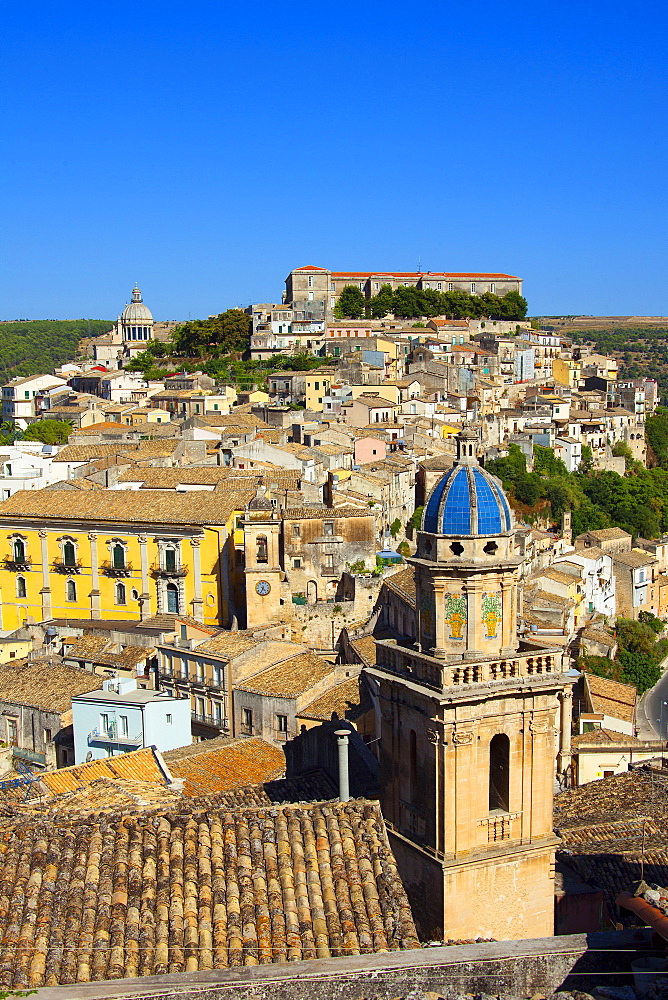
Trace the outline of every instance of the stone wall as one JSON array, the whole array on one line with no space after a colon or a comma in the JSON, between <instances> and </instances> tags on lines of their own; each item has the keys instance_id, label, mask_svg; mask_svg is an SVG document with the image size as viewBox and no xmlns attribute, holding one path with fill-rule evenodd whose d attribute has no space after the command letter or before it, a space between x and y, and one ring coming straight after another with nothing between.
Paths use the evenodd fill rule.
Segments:
<instances>
[{"instance_id":1,"label":"stone wall","mask_svg":"<svg viewBox=\"0 0 668 1000\"><path fill-rule=\"evenodd\" d=\"M177 997L196 997L200 1000L361 1000L387 1000L421 991L461 995L483 993L521 997L549 994L558 990L590 990L596 985L614 986L630 983L630 961L649 945L650 931L638 930L502 942L491 942L250 967L158 976L39 989L39 1000L108 1000L150 997L154 1000L172 1000Z\"/></svg>"}]
</instances>

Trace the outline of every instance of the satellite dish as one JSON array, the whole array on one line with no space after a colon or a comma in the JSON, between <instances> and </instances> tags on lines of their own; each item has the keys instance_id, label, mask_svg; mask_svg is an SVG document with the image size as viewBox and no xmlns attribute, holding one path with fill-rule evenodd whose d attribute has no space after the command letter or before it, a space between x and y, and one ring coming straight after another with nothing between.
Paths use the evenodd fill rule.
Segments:
<instances>
[{"instance_id":1,"label":"satellite dish","mask_svg":"<svg viewBox=\"0 0 668 1000\"><path fill-rule=\"evenodd\" d=\"M91 750L89 750L86 756L85 761L87 763L93 760L93 755Z\"/></svg>"}]
</instances>

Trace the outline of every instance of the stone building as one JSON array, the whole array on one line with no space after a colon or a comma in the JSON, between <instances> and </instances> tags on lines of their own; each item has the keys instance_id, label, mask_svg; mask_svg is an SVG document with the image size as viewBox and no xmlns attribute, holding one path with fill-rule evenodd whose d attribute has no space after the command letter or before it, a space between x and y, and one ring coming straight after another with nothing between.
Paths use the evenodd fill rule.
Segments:
<instances>
[{"instance_id":1,"label":"stone building","mask_svg":"<svg viewBox=\"0 0 668 1000\"><path fill-rule=\"evenodd\" d=\"M561 772L569 766L572 692L569 679L562 673L562 651L517 640L517 578L521 559L515 555L512 515L500 484L480 467L475 456L477 434L466 429L457 436L457 463L434 487L425 507L416 556L409 560L415 571L416 638L377 640L377 663L365 671L375 690L383 790L381 799L402 876L423 935L449 939L482 937L517 938L553 933L553 867L556 839L551 828L555 762Z\"/></svg>"},{"instance_id":2,"label":"stone building","mask_svg":"<svg viewBox=\"0 0 668 1000\"><path fill-rule=\"evenodd\" d=\"M414 287L439 291L463 291L477 296L486 292L502 296L511 291L522 293L522 278L502 273L446 272L379 272L335 271L315 266L306 266L292 270L286 279L283 303L290 306L296 319L331 320L339 295L346 285L356 285L367 299L378 294L381 287L388 284L395 290L400 287Z\"/></svg>"}]
</instances>

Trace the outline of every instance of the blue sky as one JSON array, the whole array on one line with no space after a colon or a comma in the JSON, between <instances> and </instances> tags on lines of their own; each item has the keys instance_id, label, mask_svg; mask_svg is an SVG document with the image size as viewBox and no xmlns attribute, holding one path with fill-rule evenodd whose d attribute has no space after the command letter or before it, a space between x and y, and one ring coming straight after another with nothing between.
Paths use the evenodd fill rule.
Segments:
<instances>
[{"instance_id":1,"label":"blue sky","mask_svg":"<svg viewBox=\"0 0 668 1000\"><path fill-rule=\"evenodd\" d=\"M531 313L668 314L665 277L668 267L666 184L666 8L661 3L431 3L272 3L187 2L23 2L2 5L0 68L2 103L0 318L115 317L137 279L157 319L188 319L255 301L279 300L288 270L308 263L339 269L415 270L501 271L522 275Z\"/></svg>"}]
</instances>

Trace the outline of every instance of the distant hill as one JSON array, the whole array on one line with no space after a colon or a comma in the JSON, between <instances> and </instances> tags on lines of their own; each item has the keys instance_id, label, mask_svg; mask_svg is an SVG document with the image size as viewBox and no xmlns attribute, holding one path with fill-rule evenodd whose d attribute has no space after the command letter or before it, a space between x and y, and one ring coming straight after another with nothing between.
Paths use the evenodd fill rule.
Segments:
<instances>
[{"instance_id":1,"label":"distant hill","mask_svg":"<svg viewBox=\"0 0 668 1000\"><path fill-rule=\"evenodd\" d=\"M85 338L97 336L110 330L114 321L78 319L74 320L45 320L0 322L0 382L7 382L11 377L50 372L63 363L75 360L79 352L80 341Z\"/></svg>"}]
</instances>

